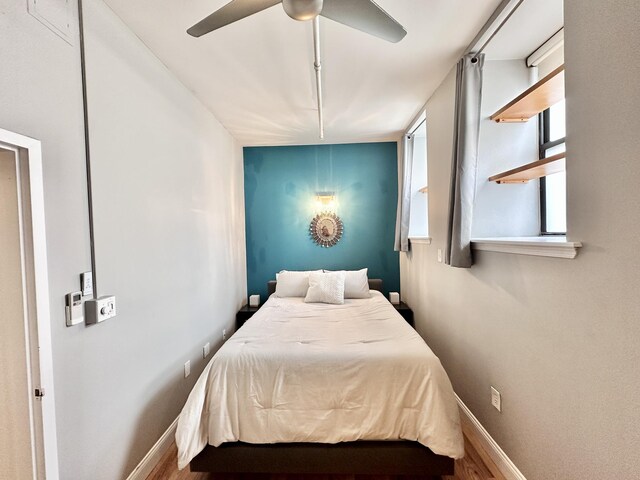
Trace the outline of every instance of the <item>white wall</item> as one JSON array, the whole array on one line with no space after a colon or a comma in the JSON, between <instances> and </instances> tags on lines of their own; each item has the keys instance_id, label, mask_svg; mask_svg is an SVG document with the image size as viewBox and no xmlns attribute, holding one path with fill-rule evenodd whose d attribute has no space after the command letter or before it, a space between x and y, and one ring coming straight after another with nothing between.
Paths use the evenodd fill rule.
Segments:
<instances>
[{"instance_id":1,"label":"white wall","mask_svg":"<svg viewBox=\"0 0 640 480\"><path fill-rule=\"evenodd\" d=\"M639 162L640 98L637 94L640 65L634 60L640 47L640 5L635 1L588 2L565 0L565 50L567 95L568 199L568 237L585 243L576 260L570 260L480 252L472 269L456 269L437 263L437 249L445 246L455 81L450 74L426 106L430 120L428 137L431 245L415 245L411 254L401 256L402 295L415 311L417 328L442 361L458 394L529 480L635 478L640 470L640 425L639 322L640 256L637 249L640 226ZM503 410L501 414L490 406L490 384L503 394Z\"/></svg>"},{"instance_id":2,"label":"white wall","mask_svg":"<svg viewBox=\"0 0 640 480\"><path fill-rule=\"evenodd\" d=\"M508 61L486 61L484 65L476 196L473 219L472 237L519 236L539 235L540 231L539 212L539 184L537 180L524 184L499 184L487 181L489 177L502 172L534 161L538 159L537 134L537 118L525 123L497 123L489 117L531 85L529 71L523 61L517 60Z\"/></svg>"},{"instance_id":3,"label":"white wall","mask_svg":"<svg viewBox=\"0 0 640 480\"><path fill-rule=\"evenodd\" d=\"M78 41L69 45L26 13L26 2L4 2L0 17L2 73L0 77L0 127L42 139L51 301L61 479L112 479L125 478L177 415L204 364L200 351L207 340L217 349L222 328L232 328L235 312L246 297L241 149L214 117L193 97L100 0L85 0L89 94L94 187L98 293L117 295L118 316L98 326L64 327L64 294L78 288L78 274L90 268ZM192 362L192 375L184 380L181 370L186 359Z\"/></svg>"}]
</instances>

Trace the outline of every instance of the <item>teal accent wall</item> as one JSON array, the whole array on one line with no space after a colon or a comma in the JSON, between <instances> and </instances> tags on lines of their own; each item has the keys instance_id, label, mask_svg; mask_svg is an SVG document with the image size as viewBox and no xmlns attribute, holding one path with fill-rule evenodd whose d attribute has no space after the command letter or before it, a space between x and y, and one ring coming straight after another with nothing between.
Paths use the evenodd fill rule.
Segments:
<instances>
[{"instance_id":1,"label":"teal accent wall","mask_svg":"<svg viewBox=\"0 0 640 480\"><path fill-rule=\"evenodd\" d=\"M400 291L399 254L393 250L397 199L397 144L393 142L381 143L271 147L244 147L244 173L246 224L248 294L260 294L262 303L267 299L267 281L275 278L275 273L283 269L293 270L328 269L357 269L369 267L369 278L383 278L385 291ZM317 211L315 196L317 191L335 191L337 202L336 213L344 222L344 233L338 244L330 248L323 248L315 244L309 236L309 224Z\"/></svg>"}]
</instances>

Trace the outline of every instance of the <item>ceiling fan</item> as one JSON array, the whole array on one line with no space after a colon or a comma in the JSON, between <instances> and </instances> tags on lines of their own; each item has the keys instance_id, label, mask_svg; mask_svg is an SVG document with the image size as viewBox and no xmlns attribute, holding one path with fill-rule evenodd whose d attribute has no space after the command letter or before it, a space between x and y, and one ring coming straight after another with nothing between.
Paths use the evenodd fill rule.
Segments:
<instances>
[{"instance_id":1,"label":"ceiling fan","mask_svg":"<svg viewBox=\"0 0 640 480\"><path fill-rule=\"evenodd\" d=\"M188 34L194 37L199 37L249 16L281 3L286 13L293 19L302 21L313 20L314 66L316 74L319 132L320 139L324 139L321 72L319 29L319 15L393 43L396 43L403 39L407 32L400 24L382 9L373 0L232 0L224 6L197 23L187 30Z\"/></svg>"},{"instance_id":2,"label":"ceiling fan","mask_svg":"<svg viewBox=\"0 0 640 480\"><path fill-rule=\"evenodd\" d=\"M210 32L254 14L281 3L286 13L293 19L303 21L312 20L319 15L380 38L395 43L401 40L407 33L402 26L375 3L371 0L233 0L227 4L188 29L187 33L195 37L199 37Z\"/></svg>"}]
</instances>

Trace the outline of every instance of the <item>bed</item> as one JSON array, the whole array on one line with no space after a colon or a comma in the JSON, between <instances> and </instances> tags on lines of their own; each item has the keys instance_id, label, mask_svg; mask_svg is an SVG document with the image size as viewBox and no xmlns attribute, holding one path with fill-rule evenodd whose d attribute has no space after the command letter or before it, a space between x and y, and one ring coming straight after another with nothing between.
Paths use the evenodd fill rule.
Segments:
<instances>
[{"instance_id":1,"label":"bed","mask_svg":"<svg viewBox=\"0 0 640 480\"><path fill-rule=\"evenodd\" d=\"M464 449L456 401L448 378L436 356L379 291L371 289L371 298L346 300L344 305L308 304L301 298L270 298L216 353L195 385L180 416L176 435L179 468L189 465L192 471L256 474L339 474L437 477L453 473L453 459L463 457ZM381 281L369 280L372 287L381 289Z\"/></svg>"}]
</instances>

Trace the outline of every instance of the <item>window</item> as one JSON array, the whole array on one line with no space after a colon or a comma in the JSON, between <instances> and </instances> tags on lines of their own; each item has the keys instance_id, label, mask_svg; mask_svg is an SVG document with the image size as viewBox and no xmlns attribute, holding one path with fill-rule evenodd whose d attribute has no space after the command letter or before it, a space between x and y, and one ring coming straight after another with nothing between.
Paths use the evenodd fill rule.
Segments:
<instances>
[{"instance_id":1,"label":"window","mask_svg":"<svg viewBox=\"0 0 640 480\"><path fill-rule=\"evenodd\" d=\"M540 191L541 235L566 235L566 172L560 172L540 178ZM542 112L539 116L539 137L540 141L539 150L539 158L541 159L565 152L566 123L565 118L565 101L563 100Z\"/></svg>"},{"instance_id":2,"label":"window","mask_svg":"<svg viewBox=\"0 0 640 480\"><path fill-rule=\"evenodd\" d=\"M411 191L410 225L409 230L409 238L418 239L428 237L428 223L427 219L428 205L427 180L427 139L426 114L423 113L418 120L418 125L408 130L413 132L413 153L412 168Z\"/></svg>"}]
</instances>

